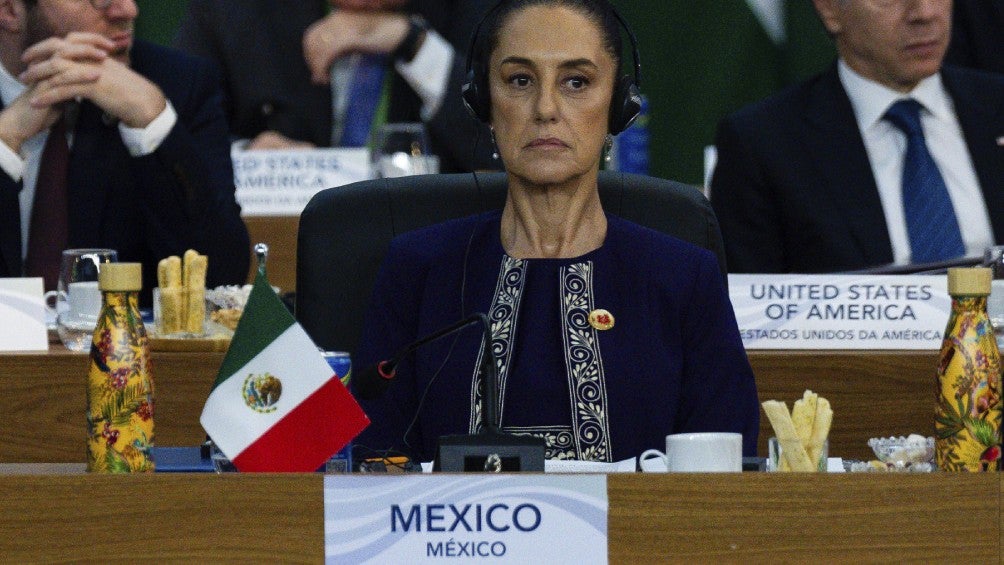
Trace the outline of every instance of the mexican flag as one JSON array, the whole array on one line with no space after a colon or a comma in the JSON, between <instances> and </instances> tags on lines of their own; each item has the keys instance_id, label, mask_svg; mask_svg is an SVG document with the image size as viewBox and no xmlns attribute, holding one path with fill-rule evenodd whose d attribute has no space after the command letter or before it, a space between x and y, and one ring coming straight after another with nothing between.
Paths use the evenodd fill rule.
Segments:
<instances>
[{"instance_id":1,"label":"mexican flag","mask_svg":"<svg viewBox=\"0 0 1004 565\"><path fill-rule=\"evenodd\" d=\"M243 472L313 472L368 425L369 420L325 360L312 341L275 294L263 273L258 273L240 321L201 416L200 423L220 450Z\"/></svg>"}]
</instances>

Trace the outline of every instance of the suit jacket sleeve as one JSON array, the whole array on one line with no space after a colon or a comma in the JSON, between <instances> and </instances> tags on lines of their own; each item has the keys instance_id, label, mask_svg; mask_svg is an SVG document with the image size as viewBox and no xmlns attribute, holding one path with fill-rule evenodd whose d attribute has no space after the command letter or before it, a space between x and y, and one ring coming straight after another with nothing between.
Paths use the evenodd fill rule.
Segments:
<instances>
[{"instance_id":1,"label":"suit jacket sleeve","mask_svg":"<svg viewBox=\"0 0 1004 565\"><path fill-rule=\"evenodd\" d=\"M21 277L22 262L21 258L20 231L21 227L20 216L19 193L21 189L21 183L13 180L5 173L0 173L0 277Z\"/></svg>"},{"instance_id":2,"label":"suit jacket sleeve","mask_svg":"<svg viewBox=\"0 0 1004 565\"><path fill-rule=\"evenodd\" d=\"M212 60L222 60L218 53L219 49L214 40L214 19L212 15L210 2L190 1L173 41L173 47L191 54Z\"/></svg>"},{"instance_id":3,"label":"suit jacket sleeve","mask_svg":"<svg viewBox=\"0 0 1004 565\"><path fill-rule=\"evenodd\" d=\"M784 238L771 187L758 160L755 144L760 141L752 133L755 128L739 121L734 115L720 122L716 139L717 161L711 181L711 202L721 227L729 270L735 273L786 272L788 266L785 257Z\"/></svg>"},{"instance_id":4,"label":"suit jacket sleeve","mask_svg":"<svg viewBox=\"0 0 1004 565\"><path fill-rule=\"evenodd\" d=\"M358 351L353 360L360 371L394 355L402 348L417 338L421 298L429 266L428 262L395 241L386 255L376 280L366 317ZM360 452L391 450L407 452L409 456L427 460L432 456L422 452L423 439L421 427L418 423L409 430L409 423L418 410L415 400L420 392L415 390L414 357L399 364L395 379L384 395L378 399L359 402L372 422L355 441ZM409 449L404 443L406 430L408 434Z\"/></svg>"},{"instance_id":5,"label":"suit jacket sleeve","mask_svg":"<svg viewBox=\"0 0 1004 565\"><path fill-rule=\"evenodd\" d=\"M682 349L685 353L682 377L680 408L674 428L678 432L715 431L734 432L743 434L743 455L756 456L759 429L759 407L755 379L743 346L732 307L715 259L710 252L702 250L693 282L680 325L683 331Z\"/></svg>"},{"instance_id":6,"label":"suit jacket sleeve","mask_svg":"<svg viewBox=\"0 0 1004 565\"><path fill-rule=\"evenodd\" d=\"M441 7L437 14L428 9L424 15L442 36L453 46L455 53L444 99L438 111L426 124L430 134L438 146L437 150L442 153L445 161L455 164L462 170L500 169L500 164L490 156L493 152L487 125L477 121L465 108L461 94L461 88L466 79L466 59L473 31L482 16L494 3L483 0L462 0L452 4L451 14ZM475 148L474 139L479 140Z\"/></svg>"},{"instance_id":7,"label":"suit jacket sleeve","mask_svg":"<svg viewBox=\"0 0 1004 565\"><path fill-rule=\"evenodd\" d=\"M161 85L178 113L178 120L168 136L153 153L134 159L136 178L140 180L140 206L145 218L147 244L155 258L183 253L187 248L193 248L210 257L207 285L244 283L249 269L249 238L236 201L227 125L222 109L219 82L209 63L186 57L190 65L177 65L174 79Z\"/></svg>"}]
</instances>

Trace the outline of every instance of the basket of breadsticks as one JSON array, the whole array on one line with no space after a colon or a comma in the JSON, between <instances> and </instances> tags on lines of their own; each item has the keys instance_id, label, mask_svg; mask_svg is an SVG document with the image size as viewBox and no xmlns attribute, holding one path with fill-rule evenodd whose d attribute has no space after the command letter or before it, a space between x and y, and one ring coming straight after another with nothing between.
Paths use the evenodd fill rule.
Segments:
<instances>
[{"instance_id":1,"label":"basket of breadsticks","mask_svg":"<svg viewBox=\"0 0 1004 565\"><path fill-rule=\"evenodd\" d=\"M775 433L768 441L767 471L822 472L827 471L828 447L828 436L832 423L833 413L828 400L807 389L800 400L796 400L790 412L784 402L773 400L763 401L762 406Z\"/></svg>"},{"instance_id":2,"label":"basket of breadsticks","mask_svg":"<svg viewBox=\"0 0 1004 565\"><path fill-rule=\"evenodd\" d=\"M205 283L208 264L208 258L191 249L186 251L183 257L171 256L161 260L158 264L158 287L153 290L154 304L154 323L156 336L166 338L201 338L206 336L205 325L206 314L205 293Z\"/></svg>"}]
</instances>

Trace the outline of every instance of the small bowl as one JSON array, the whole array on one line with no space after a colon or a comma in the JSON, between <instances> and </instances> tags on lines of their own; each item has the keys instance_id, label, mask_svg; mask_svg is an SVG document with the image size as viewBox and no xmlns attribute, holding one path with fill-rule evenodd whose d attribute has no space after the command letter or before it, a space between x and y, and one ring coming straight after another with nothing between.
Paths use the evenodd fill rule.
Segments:
<instances>
[{"instance_id":1,"label":"small bowl","mask_svg":"<svg viewBox=\"0 0 1004 565\"><path fill-rule=\"evenodd\" d=\"M933 463L935 452L935 441L933 437L926 437L916 434L905 437L871 438L868 443L878 459L884 463L901 465L925 463Z\"/></svg>"}]
</instances>

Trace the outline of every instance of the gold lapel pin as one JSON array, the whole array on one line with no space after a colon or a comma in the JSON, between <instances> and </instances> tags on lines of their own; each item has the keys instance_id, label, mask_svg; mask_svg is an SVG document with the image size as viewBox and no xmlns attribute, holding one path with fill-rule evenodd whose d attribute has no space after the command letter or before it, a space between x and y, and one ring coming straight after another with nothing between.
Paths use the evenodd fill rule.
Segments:
<instances>
[{"instance_id":1,"label":"gold lapel pin","mask_svg":"<svg viewBox=\"0 0 1004 565\"><path fill-rule=\"evenodd\" d=\"M608 311L604 309L595 309L589 313L589 323L594 329L602 331L608 330L614 327L615 321L614 316Z\"/></svg>"}]
</instances>

